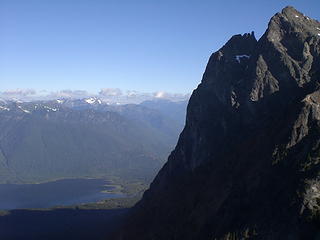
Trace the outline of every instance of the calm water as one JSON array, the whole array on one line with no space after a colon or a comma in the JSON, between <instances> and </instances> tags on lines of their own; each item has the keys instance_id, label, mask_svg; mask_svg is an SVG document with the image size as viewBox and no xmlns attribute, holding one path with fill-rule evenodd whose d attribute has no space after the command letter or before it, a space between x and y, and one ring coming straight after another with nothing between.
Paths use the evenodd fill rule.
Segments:
<instances>
[{"instance_id":1,"label":"calm water","mask_svg":"<svg viewBox=\"0 0 320 240\"><path fill-rule=\"evenodd\" d=\"M61 205L69 205L93 202L109 198L113 198L124 197L124 194L118 193L104 193L101 191L115 189L111 186L105 186L108 182L102 179L64 179L51 182L38 184L0 184L0 209L6 210L20 208L46 208Z\"/></svg>"}]
</instances>

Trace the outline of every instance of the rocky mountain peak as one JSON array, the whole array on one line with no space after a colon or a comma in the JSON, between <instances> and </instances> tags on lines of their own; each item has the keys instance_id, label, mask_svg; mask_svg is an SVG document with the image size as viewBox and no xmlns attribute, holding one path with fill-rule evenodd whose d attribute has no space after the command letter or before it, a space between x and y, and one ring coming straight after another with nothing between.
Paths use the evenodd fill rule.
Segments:
<instances>
[{"instance_id":1,"label":"rocky mountain peak","mask_svg":"<svg viewBox=\"0 0 320 240\"><path fill-rule=\"evenodd\" d=\"M250 33L246 33L242 35L240 34L235 35L231 37L231 38L218 52L222 53L225 57L235 58L235 56L240 55L250 55L252 52L255 46L257 41L254 35L254 32Z\"/></svg>"},{"instance_id":2,"label":"rocky mountain peak","mask_svg":"<svg viewBox=\"0 0 320 240\"><path fill-rule=\"evenodd\" d=\"M255 101L275 93L282 89L281 93L284 97L280 102L290 101L290 95L295 96L303 88L307 85L313 83L319 74L317 68L319 62L320 25L318 21L310 18L301 13L292 7L286 7L279 13L272 17L269 23L268 28L265 33L258 42L258 47L256 53L256 66L254 72L252 73L253 77L249 99Z\"/></svg>"},{"instance_id":3,"label":"rocky mountain peak","mask_svg":"<svg viewBox=\"0 0 320 240\"><path fill-rule=\"evenodd\" d=\"M311 18L296 10L295 8L291 7L285 7L281 12L276 14L275 16L271 18L267 32L271 32L277 30L277 28L279 29L282 34L303 33L304 38L305 37L316 36L319 31L318 27L320 23L318 21Z\"/></svg>"},{"instance_id":4,"label":"rocky mountain peak","mask_svg":"<svg viewBox=\"0 0 320 240\"><path fill-rule=\"evenodd\" d=\"M129 223L122 239L222 239L313 239L319 233L320 205L320 102L320 38L318 34L319 22L303 15L292 7L287 7L271 18L268 28L263 36L257 41L253 34L235 35L220 49L211 55L200 85L193 93L188 104L186 123L176 147L140 202L134 209Z\"/></svg>"},{"instance_id":5,"label":"rocky mountain peak","mask_svg":"<svg viewBox=\"0 0 320 240\"><path fill-rule=\"evenodd\" d=\"M307 43L311 43L318 40L320 36L320 24L318 21L306 16L292 7L286 7L279 13L272 17L269 23L268 28L265 34L269 41L276 43L284 44L282 42L284 38L295 38L302 42L307 41ZM313 38L313 41L310 40Z\"/></svg>"},{"instance_id":6,"label":"rocky mountain peak","mask_svg":"<svg viewBox=\"0 0 320 240\"><path fill-rule=\"evenodd\" d=\"M220 49L216 52L212 54L210 58L200 86L202 88L210 89L211 93L215 95L220 102L226 105L234 107L238 107L241 96L244 95L243 90L243 85L246 74L247 74L248 66L256 48L257 42L253 31L252 33L240 34L232 36L230 40ZM232 77L235 75L239 76L236 78Z\"/></svg>"}]
</instances>

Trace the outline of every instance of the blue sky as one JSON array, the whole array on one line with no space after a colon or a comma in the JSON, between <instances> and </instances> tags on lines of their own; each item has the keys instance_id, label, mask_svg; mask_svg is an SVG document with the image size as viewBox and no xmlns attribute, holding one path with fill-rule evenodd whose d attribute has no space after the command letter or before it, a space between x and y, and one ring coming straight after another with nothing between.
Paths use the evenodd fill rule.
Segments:
<instances>
[{"instance_id":1,"label":"blue sky","mask_svg":"<svg viewBox=\"0 0 320 240\"><path fill-rule=\"evenodd\" d=\"M81 89L96 93L102 88L116 88L146 92L163 91L177 93L187 93L192 91L200 81L209 56L218 49L234 34L254 31L259 38L266 28L270 17L287 5L291 5L312 18L320 19L320 0L289 1L283 0L261 1L253 0L249 1L229 0L222 1L180 0L134 0L36 0L0 0L0 91L15 89L29 89L55 91L66 89Z\"/></svg>"}]
</instances>

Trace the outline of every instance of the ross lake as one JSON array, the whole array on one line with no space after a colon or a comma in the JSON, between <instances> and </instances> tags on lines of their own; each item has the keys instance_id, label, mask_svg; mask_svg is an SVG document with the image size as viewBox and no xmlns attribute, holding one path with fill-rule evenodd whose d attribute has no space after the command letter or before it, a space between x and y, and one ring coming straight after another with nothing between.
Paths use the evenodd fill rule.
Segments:
<instances>
[{"instance_id":1,"label":"ross lake","mask_svg":"<svg viewBox=\"0 0 320 240\"><path fill-rule=\"evenodd\" d=\"M124 197L125 195L121 193L113 192L109 193L103 191L112 191L117 187L108 185L111 183L106 180L102 179L63 179L50 182L35 184L0 184L0 210L6 210L22 208L47 208L64 205L65 206L85 203L96 202L104 199Z\"/></svg>"}]
</instances>

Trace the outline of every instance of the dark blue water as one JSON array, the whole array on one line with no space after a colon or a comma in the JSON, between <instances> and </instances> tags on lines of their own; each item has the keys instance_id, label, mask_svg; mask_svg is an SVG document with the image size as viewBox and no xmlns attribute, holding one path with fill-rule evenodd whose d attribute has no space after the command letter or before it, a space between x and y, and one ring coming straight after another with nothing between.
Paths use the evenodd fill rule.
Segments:
<instances>
[{"instance_id":1,"label":"dark blue water","mask_svg":"<svg viewBox=\"0 0 320 240\"><path fill-rule=\"evenodd\" d=\"M109 183L103 179L64 179L51 182L36 184L0 184L0 209L7 210L21 208L47 208L57 206L65 205L65 206L99 201L104 199L124 197L124 194L118 193L104 193L102 191L115 189L111 186L104 186Z\"/></svg>"}]
</instances>

